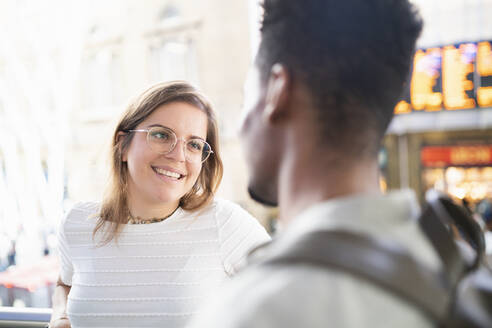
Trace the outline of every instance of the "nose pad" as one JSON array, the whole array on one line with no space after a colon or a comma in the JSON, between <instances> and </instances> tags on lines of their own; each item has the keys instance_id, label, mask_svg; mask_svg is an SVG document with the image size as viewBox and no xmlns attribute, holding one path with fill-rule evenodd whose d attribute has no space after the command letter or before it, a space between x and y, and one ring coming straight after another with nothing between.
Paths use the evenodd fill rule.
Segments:
<instances>
[{"instance_id":1,"label":"nose pad","mask_svg":"<svg viewBox=\"0 0 492 328\"><path fill-rule=\"evenodd\" d=\"M185 141L181 140L177 140L176 143L171 152L165 154L166 157L171 158L175 160L180 162L184 162L186 161L185 152Z\"/></svg>"}]
</instances>

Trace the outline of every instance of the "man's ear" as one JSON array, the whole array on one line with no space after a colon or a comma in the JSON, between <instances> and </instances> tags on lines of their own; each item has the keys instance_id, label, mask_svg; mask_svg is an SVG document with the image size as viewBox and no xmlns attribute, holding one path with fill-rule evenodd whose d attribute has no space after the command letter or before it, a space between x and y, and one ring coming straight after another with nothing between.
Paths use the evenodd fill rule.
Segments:
<instances>
[{"instance_id":1,"label":"man's ear","mask_svg":"<svg viewBox=\"0 0 492 328\"><path fill-rule=\"evenodd\" d=\"M117 145L121 154L121 158L122 162L127 162L127 151L123 152L123 142L124 136L128 133L121 131L119 131L116 139Z\"/></svg>"},{"instance_id":2,"label":"man's ear","mask_svg":"<svg viewBox=\"0 0 492 328\"><path fill-rule=\"evenodd\" d=\"M291 82L291 77L288 71L284 65L277 63L272 66L267 84L264 112L263 115L264 119L272 122L285 115L288 107L289 99L289 90Z\"/></svg>"}]
</instances>

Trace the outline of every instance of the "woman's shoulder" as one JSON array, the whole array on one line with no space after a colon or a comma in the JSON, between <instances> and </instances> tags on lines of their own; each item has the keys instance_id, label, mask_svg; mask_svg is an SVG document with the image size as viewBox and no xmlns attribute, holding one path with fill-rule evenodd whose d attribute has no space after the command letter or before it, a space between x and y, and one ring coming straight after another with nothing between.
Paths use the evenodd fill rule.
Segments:
<instances>
[{"instance_id":1,"label":"woman's shoulder","mask_svg":"<svg viewBox=\"0 0 492 328\"><path fill-rule=\"evenodd\" d=\"M218 235L221 246L220 247L226 272L231 275L235 273L242 266L247 255L251 250L269 241L270 237L264 228L256 218L238 204L231 201L221 199L217 199L215 205L217 208L216 220L218 228Z\"/></svg>"},{"instance_id":2,"label":"woman's shoulder","mask_svg":"<svg viewBox=\"0 0 492 328\"><path fill-rule=\"evenodd\" d=\"M73 205L66 214L63 221L63 225L66 226L80 225L91 224L96 221L96 219L98 216L100 208L100 203L96 202L78 202Z\"/></svg>"},{"instance_id":3,"label":"woman's shoulder","mask_svg":"<svg viewBox=\"0 0 492 328\"><path fill-rule=\"evenodd\" d=\"M213 202L208 206L208 211L212 211L220 227L226 223L232 221L236 222L241 221L251 221L249 222L257 221L252 215L239 204L229 200L221 198L215 198Z\"/></svg>"},{"instance_id":4,"label":"woman's shoulder","mask_svg":"<svg viewBox=\"0 0 492 328\"><path fill-rule=\"evenodd\" d=\"M244 213L249 215L249 213L239 205L239 204L227 199L217 197L204 209L210 213L219 214L223 216L231 215L237 213Z\"/></svg>"}]
</instances>

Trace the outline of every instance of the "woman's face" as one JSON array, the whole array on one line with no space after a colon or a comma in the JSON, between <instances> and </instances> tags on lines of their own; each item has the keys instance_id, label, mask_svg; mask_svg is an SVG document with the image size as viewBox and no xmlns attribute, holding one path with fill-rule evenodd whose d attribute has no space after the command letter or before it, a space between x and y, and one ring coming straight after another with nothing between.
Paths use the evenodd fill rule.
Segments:
<instances>
[{"instance_id":1,"label":"woman's face","mask_svg":"<svg viewBox=\"0 0 492 328\"><path fill-rule=\"evenodd\" d=\"M201 162L195 163L189 162L185 159L184 146L184 140L197 137L206 140L207 134L207 116L205 112L195 106L182 102L173 102L159 107L139 125L134 129L148 129L153 126L162 126L172 129L179 140L175 147L170 153L160 154L151 149L147 143L147 132L135 132L129 148L123 155L123 161L127 161L129 196L135 201L150 206L178 203L181 198L190 191L199 176L202 166Z\"/></svg>"}]
</instances>

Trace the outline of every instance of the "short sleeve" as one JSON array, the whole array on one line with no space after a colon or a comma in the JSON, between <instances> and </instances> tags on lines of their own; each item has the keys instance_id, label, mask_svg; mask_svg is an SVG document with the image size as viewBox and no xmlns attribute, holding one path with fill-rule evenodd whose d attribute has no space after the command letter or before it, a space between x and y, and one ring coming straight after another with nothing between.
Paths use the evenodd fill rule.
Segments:
<instances>
[{"instance_id":1,"label":"short sleeve","mask_svg":"<svg viewBox=\"0 0 492 328\"><path fill-rule=\"evenodd\" d=\"M73 285L72 284L73 266L70 254L66 233L68 218L71 215L72 211L69 211L62 220L59 226L57 237L58 237L58 250L60 262L60 277L63 283L69 286Z\"/></svg>"},{"instance_id":2,"label":"short sleeve","mask_svg":"<svg viewBox=\"0 0 492 328\"><path fill-rule=\"evenodd\" d=\"M220 250L224 267L227 274L232 275L236 273L244 264L247 257L250 251L259 246L270 241L270 237L262 225L250 214L238 205L228 201L223 201L218 205L217 218L219 230Z\"/></svg>"}]
</instances>

